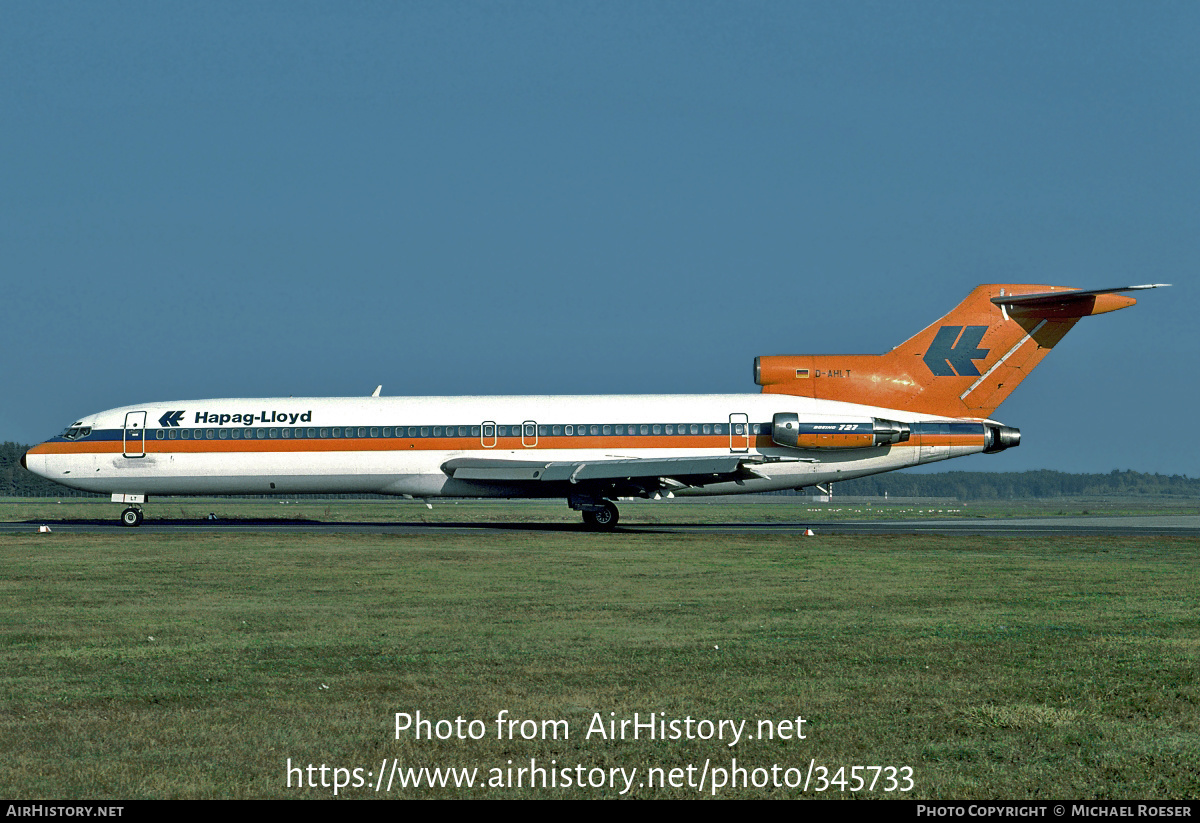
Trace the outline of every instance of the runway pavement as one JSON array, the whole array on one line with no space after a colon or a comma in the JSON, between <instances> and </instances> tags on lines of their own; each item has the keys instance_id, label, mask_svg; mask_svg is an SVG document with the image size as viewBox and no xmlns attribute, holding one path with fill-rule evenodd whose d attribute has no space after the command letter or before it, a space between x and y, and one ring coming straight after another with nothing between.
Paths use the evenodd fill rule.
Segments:
<instances>
[{"instance_id":1,"label":"runway pavement","mask_svg":"<svg viewBox=\"0 0 1200 823\"><path fill-rule=\"evenodd\" d=\"M1200 537L1200 515L1157 515L1149 516L1074 516L1029 518L845 521L830 522L812 521L789 523L666 524L660 525L632 523L620 525L613 535L628 534L803 534L810 529L817 535L984 535L1013 537L1078 536L1162 536ZM587 533L582 523L489 522L485 523L392 523L255 520L147 520L138 528L126 528L111 520L47 520L0 523L0 534L36 533L41 525L48 525L52 533L197 534L230 533L410 534L425 535L454 534L510 534L514 532L549 533Z\"/></svg>"}]
</instances>

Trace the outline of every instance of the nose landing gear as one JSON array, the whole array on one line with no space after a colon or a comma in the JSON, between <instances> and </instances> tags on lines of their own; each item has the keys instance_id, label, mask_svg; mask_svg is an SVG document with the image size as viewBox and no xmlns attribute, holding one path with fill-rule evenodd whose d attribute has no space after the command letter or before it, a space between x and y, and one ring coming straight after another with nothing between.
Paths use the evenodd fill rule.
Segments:
<instances>
[{"instance_id":1,"label":"nose landing gear","mask_svg":"<svg viewBox=\"0 0 1200 823\"><path fill-rule=\"evenodd\" d=\"M138 526L143 522L144 516L142 510L136 507L130 506L123 511L121 515L121 524L128 527L134 527Z\"/></svg>"}]
</instances>

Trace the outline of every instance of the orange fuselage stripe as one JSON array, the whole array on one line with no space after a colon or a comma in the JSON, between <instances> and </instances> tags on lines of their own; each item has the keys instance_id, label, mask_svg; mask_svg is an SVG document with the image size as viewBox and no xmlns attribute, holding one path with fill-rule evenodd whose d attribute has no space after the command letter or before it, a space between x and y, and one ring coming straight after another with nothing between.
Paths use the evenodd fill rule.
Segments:
<instances>
[{"instance_id":1,"label":"orange fuselage stripe","mask_svg":"<svg viewBox=\"0 0 1200 823\"><path fill-rule=\"evenodd\" d=\"M29 450L29 454L109 454L143 450L149 454L205 453L393 451L521 451L587 449L631 450L646 449L730 449L729 435L705 436L547 436L538 438L536 445L524 446L521 437L498 437L495 446L483 446L478 437L452 438L316 438L166 440L149 439L123 444L118 440L43 443ZM969 445L984 445L984 434L921 434L893 447ZM768 435L752 436L751 447L758 449L777 447ZM742 448L746 441L734 435L733 448Z\"/></svg>"}]
</instances>

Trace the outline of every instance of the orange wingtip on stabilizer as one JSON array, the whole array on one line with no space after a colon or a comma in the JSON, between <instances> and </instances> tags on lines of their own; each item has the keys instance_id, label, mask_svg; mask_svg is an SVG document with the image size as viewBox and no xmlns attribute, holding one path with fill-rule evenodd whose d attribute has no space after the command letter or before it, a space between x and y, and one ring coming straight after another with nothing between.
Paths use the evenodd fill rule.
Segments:
<instances>
[{"instance_id":1,"label":"orange wingtip on stabilizer","mask_svg":"<svg viewBox=\"0 0 1200 823\"><path fill-rule=\"evenodd\" d=\"M1136 304L1136 299L1117 293L1154 288L1170 284L1152 284L1092 290L1025 284L978 285L956 309L884 355L808 355L764 356L755 359L755 379L765 393L777 393L862 404L953 417L988 417L1081 317L1110 312Z\"/></svg>"}]
</instances>

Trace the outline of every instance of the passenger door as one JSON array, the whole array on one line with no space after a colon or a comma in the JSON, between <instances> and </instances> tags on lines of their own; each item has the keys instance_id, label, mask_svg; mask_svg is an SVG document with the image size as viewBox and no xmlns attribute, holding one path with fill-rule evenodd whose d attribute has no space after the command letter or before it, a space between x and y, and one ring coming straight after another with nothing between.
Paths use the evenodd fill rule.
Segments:
<instances>
[{"instance_id":1,"label":"passenger door","mask_svg":"<svg viewBox=\"0 0 1200 823\"><path fill-rule=\"evenodd\" d=\"M139 458L145 455L144 439L146 419L146 411L126 413L123 435L123 446L124 456L128 458Z\"/></svg>"},{"instance_id":2,"label":"passenger door","mask_svg":"<svg viewBox=\"0 0 1200 823\"><path fill-rule=\"evenodd\" d=\"M538 440L538 432L537 425L535 421L528 420L523 422L521 430L522 434L522 445L526 448L536 448Z\"/></svg>"},{"instance_id":3,"label":"passenger door","mask_svg":"<svg viewBox=\"0 0 1200 823\"><path fill-rule=\"evenodd\" d=\"M730 451L734 453L744 453L749 451L751 442L750 427L747 413L731 413L729 417L729 437Z\"/></svg>"}]
</instances>

